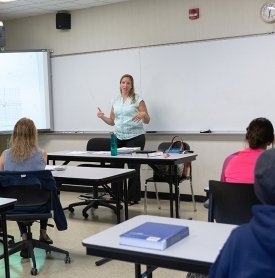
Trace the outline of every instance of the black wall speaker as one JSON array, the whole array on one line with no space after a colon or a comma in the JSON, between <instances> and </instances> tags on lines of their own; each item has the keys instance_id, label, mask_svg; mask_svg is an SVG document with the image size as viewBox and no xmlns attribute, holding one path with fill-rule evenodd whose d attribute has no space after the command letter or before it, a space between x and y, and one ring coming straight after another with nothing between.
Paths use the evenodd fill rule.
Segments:
<instances>
[{"instance_id":1,"label":"black wall speaker","mask_svg":"<svg viewBox=\"0 0 275 278\"><path fill-rule=\"evenodd\" d=\"M0 26L0 47L4 47L5 45L5 31L4 26Z\"/></svg>"},{"instance_id":2,"label":"black wall speaker","mask_svg":"<svg viewBox=\"0 0 275 278\"><path fill-rule=\"evenodd\" d=\"M58 12L56 15L56 29L60 29L64 30L71 29L71 14L62 12Z\"/></svg>"}]
</instances>

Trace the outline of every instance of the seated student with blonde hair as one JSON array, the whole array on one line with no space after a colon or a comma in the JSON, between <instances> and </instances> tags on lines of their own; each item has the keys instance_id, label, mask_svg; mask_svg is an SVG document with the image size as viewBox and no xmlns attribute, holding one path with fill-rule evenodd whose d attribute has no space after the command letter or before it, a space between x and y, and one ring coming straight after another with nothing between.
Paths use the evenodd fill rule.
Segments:
<instances>
[{"instance_id":1,"label":"seated student with blonde hair","mask_svg":"<svg viewBox=\"0 0 275 278\"><path fill-rule=\"evenodd\" d=\"M15 124L11 140L11 148L4 150L0 158L0 171L29 171L44 170L47 162L47 153L38 147L37 130L33 121L27 118L22 118ZM40 236L39 240L47 243L52 244L53 242L47 234L46 232L47 226L47 220L40 220ZM19 229L23 240L27 240L27 229L25 224L21 222L18 222ZM20 254L23 257L28 257L28 253L27 250L22 250Z\"/></svg>"}]
</instances>

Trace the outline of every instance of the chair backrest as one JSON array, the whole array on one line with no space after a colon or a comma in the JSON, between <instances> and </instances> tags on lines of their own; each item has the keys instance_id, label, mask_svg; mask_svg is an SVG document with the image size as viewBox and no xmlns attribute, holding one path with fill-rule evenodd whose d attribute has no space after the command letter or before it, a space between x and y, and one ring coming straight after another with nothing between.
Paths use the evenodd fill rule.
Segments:
<instances>
[{"instance_id":1,"label":"chair backrest","mask_svg":"<svg viewBox=\"0 0 275 278\"><path fill-rule=\"evenodd\" d=\"M253 184L237 183L233 183L210 180L209 183L209 200L208 221L213 222L215 221L221 223L240 225L249 222L253 216L252 211L252 206L261 203L256 196L254 192Z\"/></svg>"},{"instance_id":2,"label":"chair backrest","mask_svg":"<svg viewBox=\"0 0 275 278\"><path fill-rule=\"evenodd\" d=\"M91 138L87 143L86 150L89 151L110 151L110 138ZM95 162L91 163L87 163L78 165L78 166L85 167L110 167L110 163L100 162Z\"/></svg>"},{"instance_id":3,"label":"chair backrest","mask_svg":"<svg viewBox=\"0 0 275 278\"><path fill-rule=\"evenodd\" d=\"M0 197L14 198L17 199L14 209L9 212L13 215L17 214L19 218L24 218L24 214L32 214L34 218L40 219L42 214L49 214L52 207L52 202L51 195L55 187L56 189L55 181L50 171L42 170L44 171L1 172L0 173Z\"/></svg>"},{"instance_id":4,"label":"chair backrest","mask_svg":"<svg viewBox=\"0 0 275 278\"><path fill-rule=\"evenodd\" d=\"M15 191L12 187L18 187L20 188L16 191L21 193L15 196L11 195L11 198L16 198L20 201L15 205L15 209L11 213L18 213L18 215L23 212L25 216L27 212L33 214L32 218L41 219L49 218L53 216L57 229L61 231L67 229L67 223L66 218L59 199L57 189L56 182L53 176L51 171L47 170L42 170L38 171L6 172L0 172L0 198L1 196L1 190L4 192L8 186L12 189L9 190ZM31 206L27 211L22 209L22 205L18 205L24 203L23 208L27 205L29 201ZM50 213L51 209L54 213ZM32 190L31 187L35 187ZM47 203L45 202L47 198ZM22 191L20 187L23 189Z\"/></svg>"},{"instance_id":5,"label":"chair backrest","mask_svg":"<svg viewBox=\"0 0 275 278\"><path fill-rule=\"evenodd\" d=\"M86 150L89 151L110 151L110 138L91 138L87 143Z\"/></svg>"},{"instance_id":6,"label":"chair backrest","mask_svg":"<svg viewBox=\"0 0 275 278\"><path fill-rule=\"evenodd\" d=\"M3 187L0 188L0 196L6 198L12 198L17 199L16 206L24 207L33 206L39 206L48 204L50 196L50 191L48 191L40 187L40 185L35 184L33 184L28 185L15 185L11 186Z\"/></svg>"},{"instance_id":7,"label":"chair backrest","mask_svg":"<svg viewBox=\"0 0 275 278\"><path fill-rule=\"evenodd\" d=\"M40 185L41 188L52 191L57 189L56 187L56 183L51 171L49 170L38 170L36 171L0 171L0 187L5 187L15 185L28 185L32 184Z\"/></svg>"},{"instance_id":8,"label":"chair backrest","mask_svg":"<svg viewBox=\"0 0 275 278\"><path fill-rule=\"evenodd\" d=\"M169 167L164 165L150 165L150 166L153 170L154 179L159 182L168 182L170 178L169 173ZM181 182L187 179L192 179L192 167L191 162L188 163L180 164L176 166L177 174L178 181ZM158 151L160 151L165 152L170 147L171 143L171 142L161 142L158 147ZM183 146L183 150L190 150L190 147L188 143L184 142L182 142ZM177 143L177 141L175 145L174 143L174 147L177 147ZM180 142L178 142L179 146L180 148ZM176 180L172 181L175 182L175 181Z\"/></svg>"}]
</instances>

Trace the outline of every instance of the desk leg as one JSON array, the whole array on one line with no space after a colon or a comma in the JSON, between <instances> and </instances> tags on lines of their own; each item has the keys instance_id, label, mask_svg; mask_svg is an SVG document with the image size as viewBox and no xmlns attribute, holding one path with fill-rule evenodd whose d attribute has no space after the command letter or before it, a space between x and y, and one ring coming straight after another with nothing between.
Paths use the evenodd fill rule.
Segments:
<instances>
[{"instance_id":1,"label":"desk leg","mask_svg":"<svg viewBox=\"0 0 275 278\"><path fill-rule=\"evenodd\" d=\"M173 192L173 180L172 171L172 167L173 166L169 165L169 187L170 203L170 216L172 219L174 214L173 211L173 197L174 199Z\"/></svg>"},{"instance_id":2,"label":"desk leg","mask_svg":"<svg viewBox=\"0 0 275 278\"><path fill-rule=\"evenodd\" d=\"M176 218L180 218L179 215L179 188L177 184L175 186L175 199L176 197L175 202L175 210Z\"/></svg>"},{"instance_id":3,"label":"desk leg","mask_svg":"<svg viewBox=\"0 0 275 278\"><path fill-rule=\"evenodd\" d=\"M125 216L125 220L128 220L128 183L126 178L123 182L124 200L124 204Z\"/></svg>"},{"instance_id":4,"label":"desk leg","mask_svg":"<svg viewBox=\"0 0 275 278\"><path fill-rule=\"evenodd\" d=\"M154 269L155 269L157 268L153 267L146 265L146 271L148 274L147 273L147 278L152 278L153 277L153 273L152 273Z\"/></svg>"},{"instance_id":5,"label":"desk leg","mask_svg":"<svg viewBox=\"0 0 275 278\"><path fill-rule=\"evenodd\" d=\"M6 217L5 213L2 213L1 216L1 222L3 235L4 255L5 272L5 276L6 278L10 278L9 263L8 246L7 234Z\"/></svg>"},{"instance_id":6,"label":"desk leg","mask_svg":"<svg viewBox=\"0 0 275 278\"><path fill-rule=\"evenodd\" d=\"M179 184L178 177L176 174L175 187L175 210L176 218L179 218ZM174 167L176 168L173 170L177 171L176 166L177 168L176 164Z\"/></svg>"},{"instance_id":7,"label":"desk leg","mask_svg":"<svg viewBox=\"0 0 275 278\"><path fill-rule=\"evenodd\" d=\"M135 278L141 278L141 265L139 264L135 264Z\"/></svg>"},{"instance_id":8,"label":"desk leg","mask_svg":"<svg viewBox=\"0 0 275 278\"><path fill-rule=\"evenodd\" d=\"M117 219L117 223L120 223L121 222L120 215L120 208L121 202L119 194L120 196L119 192L116 197L116 205Z\"/></svg>"}]
</instances>

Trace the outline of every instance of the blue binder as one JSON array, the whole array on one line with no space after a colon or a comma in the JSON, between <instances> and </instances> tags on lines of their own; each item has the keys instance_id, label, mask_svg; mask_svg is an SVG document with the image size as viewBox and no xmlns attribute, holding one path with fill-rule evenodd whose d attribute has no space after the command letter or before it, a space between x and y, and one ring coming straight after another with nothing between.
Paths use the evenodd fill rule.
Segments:
<instances>
[{"instance_id":1,"label":"blue binder","mask_svg":"<svg viewBox=\"0 0 275 278\"><path fill-rule=\"evenodd\" d=\"M189 229L187 226L183 226L170 224L150 222L146 222L120 235L120 239L119 243L125 245L152 249L163 250L174 244L189 235Z\"/></svg>"}]
</instances>

